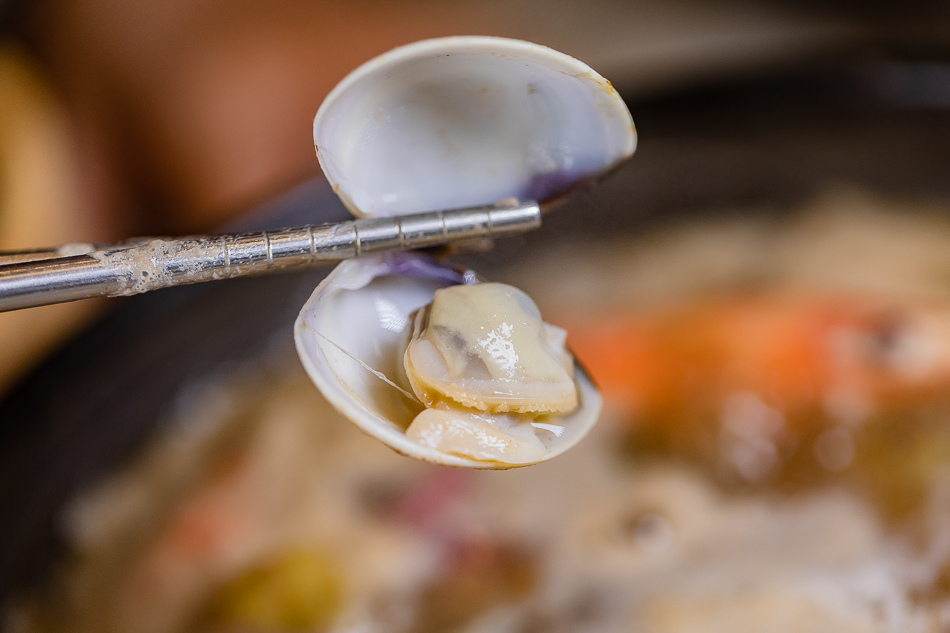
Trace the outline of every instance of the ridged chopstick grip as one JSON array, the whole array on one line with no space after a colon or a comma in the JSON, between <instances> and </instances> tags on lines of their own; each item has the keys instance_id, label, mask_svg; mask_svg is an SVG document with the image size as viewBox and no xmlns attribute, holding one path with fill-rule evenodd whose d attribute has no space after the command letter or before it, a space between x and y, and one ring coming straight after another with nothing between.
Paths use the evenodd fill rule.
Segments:
<instances>
[{"instance_id":1,"label":"ridged chopstick grip","mask_svg":"<svg viewBox=\"0 0 950 633\"><path fill-rule=\"evenodd\" d=\"M434 246L463 239L500 237L523 232L540 226L540 211L537 203L518 201L511 204L424 213L395 217L369 218L333 224L236 235L144 239L98 248L91 245L71 244L56 249L36 252L36 260L22 261L24 254L0 254L0 268L0 312L100 296L126 296L172 286L330 263L369 253ZM49 257L54 250L59 256Z\"/></svg>"}]
</instances>

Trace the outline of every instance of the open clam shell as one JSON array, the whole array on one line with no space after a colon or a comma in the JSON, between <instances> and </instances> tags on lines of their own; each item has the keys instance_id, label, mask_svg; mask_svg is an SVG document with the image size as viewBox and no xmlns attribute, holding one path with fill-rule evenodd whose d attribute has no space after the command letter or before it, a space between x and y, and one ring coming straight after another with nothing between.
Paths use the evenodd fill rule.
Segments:
<instances>
[{"instance_id":1,"label":"open clam shell","mask_svg":"<svg viewBox=\"0 0 950 633\"><path fill-rule=\"evenodd\" d=\"M386 216L476 206L511 197L536 200L544 208L605 175L635 152L636 132L629 111L610 83L582 62L544 46L506 38L466 36L426 40L398 48L365 63L344 79L323 102L314 120L314 142L323 171L349 209L358 216Z\"/></svg>"},{"instance_id":2,"label":"open clam shell","mask_svg":"<svg viewBox=\"0 0 950 633\"><path fill-rule=\"evenodd\" d=\"M355 215L386 216L486 205L508 198L536 200L544 209L606 175L635 151L636 133L629 111L610 83L580 61L548 48L526 42L494 37L449 37L403 46L368 62L346 77L326 98L314 119L314 142L322 168L337 194ZM474 283L478 280L420 255L397 254L369 257L340 264L316 290L296 320L295 339L305 370L330 402L357 426L403 454L441 464L479 468L510 468L548 459L574 446L597 421L602 400L587 376L563 347L563 331L559 354L564 364L558 381L569 386L572 374L578 407L567 414L547 414L567 408L533 400L511 410L508 402L489 404L482 398L475 405L492 409L487 417L464 410L471 395L455 393L456 403L432 402L426 410L405 373L408 366L417 380L418 366L406 359L411 330L410 314L431 302L437 289L455 284Z\"/></svg>"},{"instance_id":3,"label":"open clam shell","mask_svg":"<svg viewBox=\"0 0 950 633\"><path fill-rule=\"evenodd\" d=\"M410 314L430 302L436 289L455 284L476 282L474 274L459 272L422 255L403 253L368 257L342 262L318 287L303 308L295 324L295 339L299 355L309 376L334 407L363 430L403 454L439 464L475 468L504 469L528 464L482 460L440 451L407 437L406 429L423 407L412 395L403 365L403 360L411 328ZM601 406L601 397L581 367L574 363L574 378L578 391L579 407L569 414L549 417L535 433L544 445L544 454L536 461L543 461L566 451L578 442L596 422Z\"/></svg>"}]
</instances>

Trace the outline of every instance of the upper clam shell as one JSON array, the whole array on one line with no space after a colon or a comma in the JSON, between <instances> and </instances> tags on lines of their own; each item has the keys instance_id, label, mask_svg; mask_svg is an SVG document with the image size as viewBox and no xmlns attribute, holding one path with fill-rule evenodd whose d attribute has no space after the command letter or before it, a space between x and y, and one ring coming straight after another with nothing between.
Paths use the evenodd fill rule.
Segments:
<instances>
[{"instance_id":1,"label":"upper clam shell","mask_svg":"<svg viewBox=\"0 0 950 633\"><path fill-rule=\"evenodd\" d=\"M577 59L543 46L506 38L466 36L427 40L398 48L368 62L347 76L327 97L314 119L314 140L321 166L336 192L354 214L367 216L392 215L483 205L508 197L550 202L597 179L633 153L637 136L629 111L609 82Z\"/></svg>"}]
</instances>

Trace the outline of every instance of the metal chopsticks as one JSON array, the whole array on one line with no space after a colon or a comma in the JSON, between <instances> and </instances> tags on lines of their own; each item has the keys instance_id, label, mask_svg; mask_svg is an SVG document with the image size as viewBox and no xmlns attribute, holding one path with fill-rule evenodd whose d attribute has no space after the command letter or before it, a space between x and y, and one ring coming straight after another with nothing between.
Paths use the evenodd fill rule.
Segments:
<instances>
[{"instance_id":1,"label":"metal chopsticks","mask_svg":"<svg viewBox=\"0 0 950 633\"><path fill-rule=\"evenodd\" d=\"M339 223L249 234L140 239L115 245L70 244L52 249L0 254L0 312L94 297L131 295L166 287L330 263L364 254L433 246L466 239L500 237L519 233L541 226L540 208L535 201L512 200L481 207L432 212L394 217L368 218Z\"/></svg>"}]
</instances>

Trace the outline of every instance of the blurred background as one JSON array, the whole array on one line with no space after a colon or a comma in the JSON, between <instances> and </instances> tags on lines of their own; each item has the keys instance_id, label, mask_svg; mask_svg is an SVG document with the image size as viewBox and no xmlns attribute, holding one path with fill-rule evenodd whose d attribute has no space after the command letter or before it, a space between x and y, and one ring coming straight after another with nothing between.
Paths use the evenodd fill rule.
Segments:
<instances>
[{"instance_id":1,"label":"blurred background","mask_svg":"<svg viewBox=\"0 0 950 633\"><path fill-rule=\"evenodd\" d=\"M77 241L110 242L133 236L276 228L348 218L322 177L312 147L311 119L327 92L356 65L399 44L447 34L492 34L536 41L581 59L613 82L632 110L641 138L636 156L604 184L549 216L541 230L464 260L482 273L529 290L550 320L570 329L572 345L608 397L603 427L579 453L516 473L463 473L415 464L389 454L335 417L298 370L289 328L321 271L168 290L130 299L79 303L0 314L0 601L10 630L358 630L667 631L733 630L938 631L950 625L950 540L947 536L950 426L950 6L943 2L564 1L398 2L5 0L0 1L0 251Z\"/></svg>"}]
</instances>

